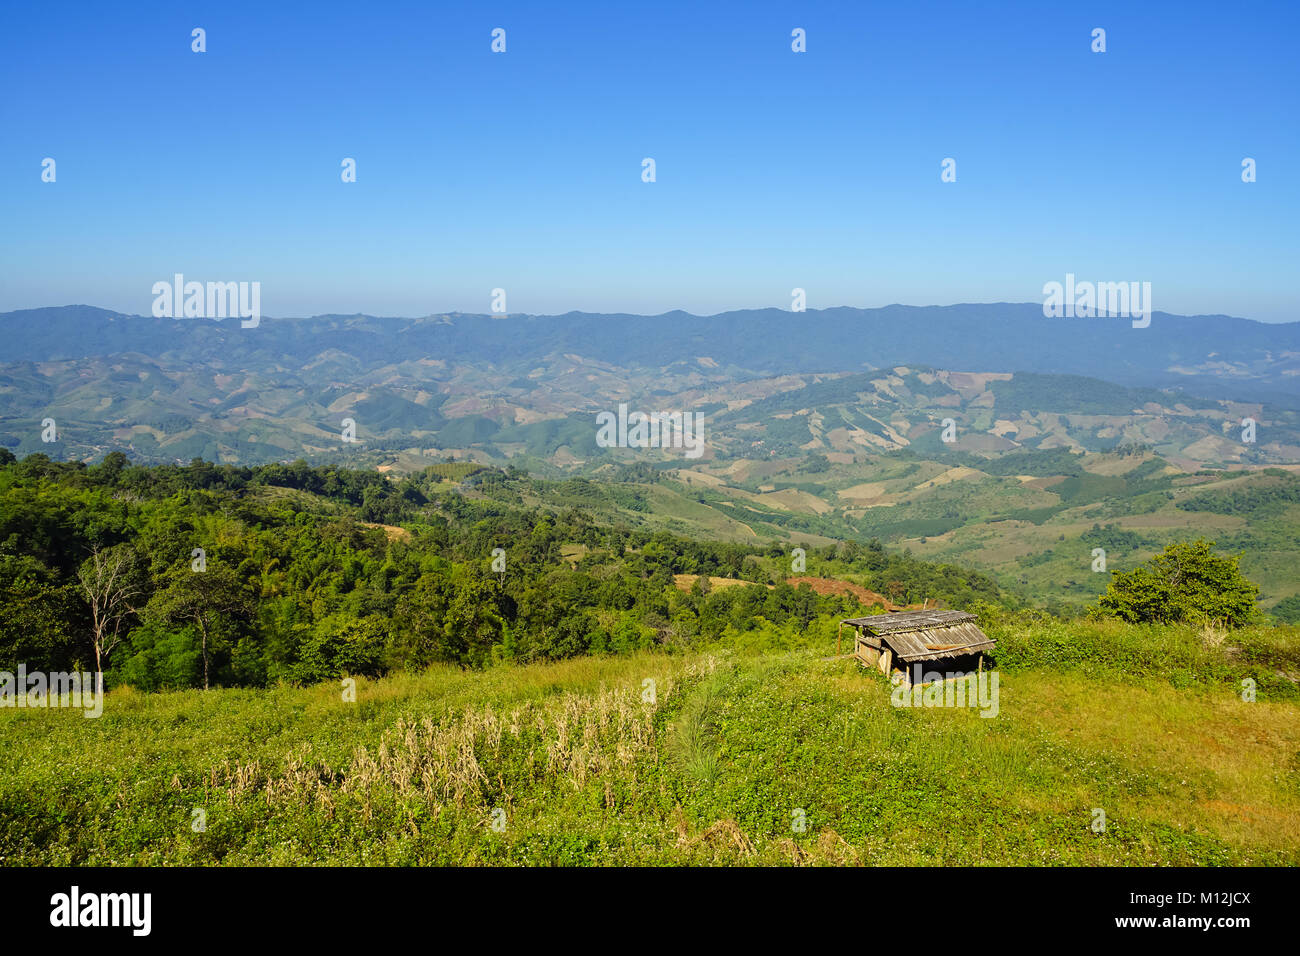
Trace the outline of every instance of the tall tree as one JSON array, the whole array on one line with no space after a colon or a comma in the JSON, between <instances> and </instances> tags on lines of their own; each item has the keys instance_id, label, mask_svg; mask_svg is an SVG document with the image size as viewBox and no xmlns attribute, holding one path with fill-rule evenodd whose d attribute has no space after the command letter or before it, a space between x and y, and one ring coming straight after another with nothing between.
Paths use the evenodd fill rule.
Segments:
<instances>
[{"instance_id":1,"label":"tall tree","mask_svg":"<svg viewBox=\"0 0 1300 956\"><path fill-rule=\"evenodd\" d=\"M147 594L147 582L138 553L127 544L102 549L96 546L78 571L78 584L91 612L91 639L97 673L102 673L104 665L111 653L125 636L124 627L129 618L136 615Z\"/></svg>"},{"instance_id":2,"label":"tall tree","mask_svg":"<svg viewBox=\"0 0 1300 956\"><path fill-rule=\"evenodd\" d=\"M247 586L229 567L217 563L200 572L183 565L169 573L166 585L156 593L146 612L151 616L170 623L193 623L199 631L203 664L203 686L206 691L210 688L211 658L214 643L251 615L253 602Z\"/></svg>"}]
</instances>

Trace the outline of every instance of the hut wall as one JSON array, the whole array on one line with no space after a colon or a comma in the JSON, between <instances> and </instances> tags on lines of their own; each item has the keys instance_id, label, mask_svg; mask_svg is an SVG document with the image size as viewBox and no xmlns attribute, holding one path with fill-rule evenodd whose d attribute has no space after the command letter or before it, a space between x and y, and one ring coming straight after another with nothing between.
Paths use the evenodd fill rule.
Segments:
<instances>
[{"instance_id":1,"label":"hut wall","mask_svg":"<svg viewBox=\"0 0 1300 956\"><path fill-rule=\"evenodd\" d=\"M873 666L877 665L881 653L879 649L860 639L857 644L856 653L859 659L869 666Z\"/></svg>"}]
</instances>

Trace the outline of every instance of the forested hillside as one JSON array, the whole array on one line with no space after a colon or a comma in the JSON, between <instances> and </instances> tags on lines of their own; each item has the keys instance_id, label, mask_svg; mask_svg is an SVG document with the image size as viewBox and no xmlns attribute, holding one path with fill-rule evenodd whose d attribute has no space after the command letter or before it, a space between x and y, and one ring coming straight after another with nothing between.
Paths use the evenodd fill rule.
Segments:
<instances>
[{"instance_id":1,"label":"forested hillside","mask_svg":"<svg viewBox=\"0 0 1300 956\"><path fill-rule=\"evenodd\" d=\"M309 683L344 674L371 675L443 662L478 668L496 661L548 661L588 654L623 654L654 647L676 652L719 643L781 646L841 615L868 611L849 595L819 595L807 584L790 586L793 545L774 542L752 545L698 541L660 531L594 523L582 502L589 496L634 494L615 484L555 482L551 497L567 507L530 507L512 503L527 477L463 465L436 466L397 481L375 473L295 464L241 468L196 461L187 466L136 467L118 453L97 464L57 463L40 454L17 460L0 449L0 668L94 669L97 629L107 683L145 689ZM1000 596L995 584L978 573L887 551L875 540L806 548L807 572L833 574L904 603L928 599L959 607ZM751 580L755 587L709 588L709 576ZM677 573L704 576L687 592L674 585Z\"/></svg>"}]
</instances>

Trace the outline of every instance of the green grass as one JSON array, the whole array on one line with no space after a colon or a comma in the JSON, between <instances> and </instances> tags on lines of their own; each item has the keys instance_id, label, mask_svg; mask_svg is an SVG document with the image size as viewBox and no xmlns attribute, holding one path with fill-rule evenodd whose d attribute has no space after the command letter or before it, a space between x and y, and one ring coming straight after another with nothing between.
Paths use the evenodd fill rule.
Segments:
<instances>
[{"instance_id":1,"label":"green grass","mask_svg":"<svg viewBox=\"0 0 1300 956\"><path fill-rule=\"evenodd\" d=\"M978 710L895 709L885 679L819 647L761 652L736 648L679 656L644 654L470 673L448 668L358 683L356 703L344 702L338 686L153 694L113 691L97 721L73 711L0 710L0 863L7 865L253 864L824 864L1201 865L1300 864L1300 628L1240 631L1218 644L1189 629L1144 629L1109 623L1037 622L989 617L988 631L999 638L1000 707L996 719L980 718ZM1257 679L1258 701L1241 700L1241 675ZM1095 807L1106 812L1105 833L1090 829ZM193 831L194 809L206 811L206 830ZM497 808L506 812L502 833L491 826Z\"/></svg>"}]
</instances>

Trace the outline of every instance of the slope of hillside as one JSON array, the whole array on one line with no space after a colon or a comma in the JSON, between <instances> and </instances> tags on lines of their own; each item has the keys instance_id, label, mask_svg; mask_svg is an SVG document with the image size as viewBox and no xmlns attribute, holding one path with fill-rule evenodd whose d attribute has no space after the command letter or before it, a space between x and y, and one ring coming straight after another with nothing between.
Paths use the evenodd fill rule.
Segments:
<instances>
[{"instance_id":1,"label":"slope of hillside","mask_svg":"<svg viewBox=\"0 0 1300 956\"><path fill-rule=\"evenodd\" d=\"M1300 560L1300 466L1246 470L1183 470L1148 452L1072 453L1062 448L995 456L972 468L955 462L974 460L955 451L938 461L909 454L880 455L849 462L820 461L814 457L707 463L682 469L640 469L630 481L612 481L616 473L598 469L595 481L516 477L466 490L469 494L510 500L516 493L529 503L561 508L577 504L601 519L718 540L769 544L787 553L797 545L819 550L840 541L878 539L932 561L946 561L988 572L1006 589L1036 603L1078 609L1105 590L1110 571L1131 569L1173 542L1207 535L1226 551L1243 553L1244 573L1262 586L1261 603L1266 609L1300 593L1300 578L1293 572ZM838 575L837 568L810 551L809 574ZM815 512L787 493L794 490L825 505ZM1098 548L1105 550L1105 564L1097 564Z\"/></svg>"},{"instance_id":2,"label":"slope of hillside","mask_svg":"<svg viewBox=\"0 0 1300 956\"><path fill-rule=\"evenodd\" d=\"M1300 863L1300 798L1296 786L1300 717L1296 695L1274 681L1250 704L1235 694L1243 658L1282 660L1300 677L1295 634L1241 633L1235 655L1202 647L1193 631L1146 632L1119 626L1070 635L1039 627L998 630L1002 658L996 719L983 719L979 710L892 707L888 683L848 661L824 660L824 643L785 652L584 658L547 666L499 667L477 675L449 668L358 684L356 702L346 702L338 686L150 694L112 691L98 721L70 711L16 710L0 723L0 857L11 865L508 864L1227 865ZM1105 832L1093 832L1096 807L1106 813Z\"/></svg>"}]
</instances>

